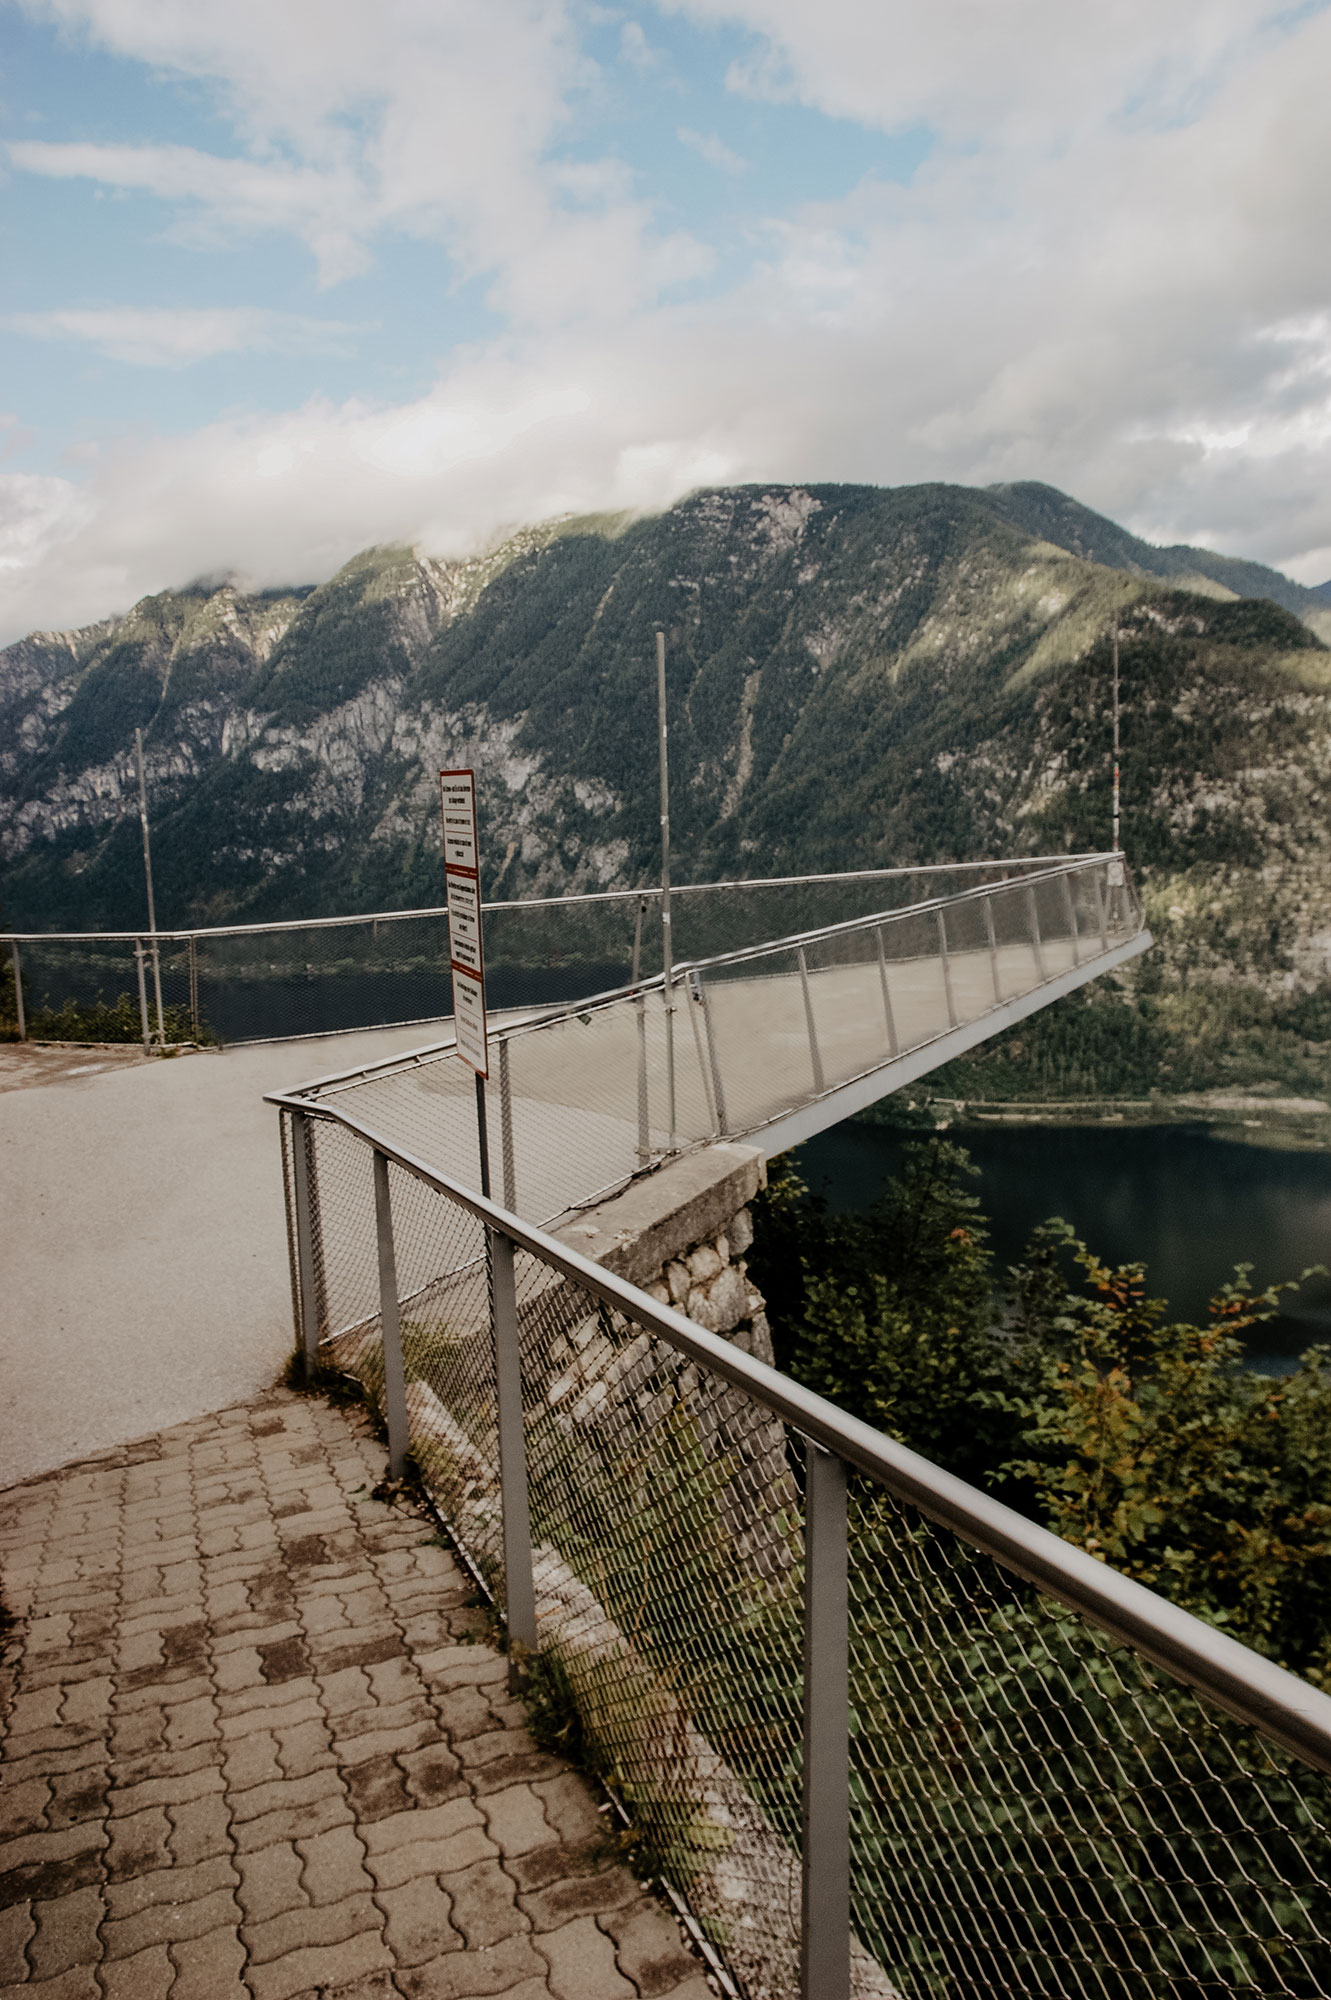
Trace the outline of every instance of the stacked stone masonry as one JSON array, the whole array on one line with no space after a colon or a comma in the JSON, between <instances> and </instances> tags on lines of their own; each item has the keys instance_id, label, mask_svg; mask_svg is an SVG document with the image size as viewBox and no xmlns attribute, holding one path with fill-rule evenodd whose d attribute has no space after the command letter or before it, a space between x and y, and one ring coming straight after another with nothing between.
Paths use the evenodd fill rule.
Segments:
<instances>
[{"instance_id":1,"label":"stacked stone masonry","mask_svg":"<svg viewBox=\"0 0 1331 2000\"><path fill-rule=\"evenodd\" d=\"M770 1364L773 1358L764 1298L749 1279L746 1256L754 1237L749 1201L765 1182L765 1159L757 1148L719 1143L678 1159L560 1229L567 1241L663 1303L671 1304L710 1332L725 1335L743 1350Z\"/></svg>"},{"instance_id":2,"label":"stacked stone masonry","mask_svg":"<svg viewBox=\"0 0 1331 2000\"><path fill-rule=\"evenodd\" d=\"M278 1393L0 1494L0 1557L12 1627L3 1665L4 1750L0 1778L0 2000L39 1994L50 2000L450 2000L502 1994L530 2000L705 2000L709 1989L673 1918L633 1879L584 1780L535 1746L506 1687L506 1661L485 1641L471 1586L419 1514L374 1496L385 1458L361 1422L323 1404Z\"/></svg>"}]
</instances>

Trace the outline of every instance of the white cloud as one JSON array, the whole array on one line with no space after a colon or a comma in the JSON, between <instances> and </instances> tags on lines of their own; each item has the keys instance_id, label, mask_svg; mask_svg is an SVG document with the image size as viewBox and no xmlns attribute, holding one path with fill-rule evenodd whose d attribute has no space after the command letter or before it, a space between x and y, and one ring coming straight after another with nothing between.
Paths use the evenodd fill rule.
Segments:
<instances>
[{"instance_id":1,"label":"white cloud","mask_svg":"<svg viewBox=\"0 0 1331 2000\"><path fill-rule=\"evenodd\" d=\"M1331 124L1325 113L1331 22L1327 9L1283 17L1252 0L1109 0L1094 21L1062 0L824 0L686 0L695 19L752 27L756 53L743 82L890 130L929 124L940 141L908 187L867 179L848 196L768 219L759 268L703 303L679 304L678 285L708 270L708 252L688 231L662 232L646 193L612 159L561 163L557 149L586 80L568 17L557 2L392 0L381 16L352 0L240 0L210 11L141 0L51 0L62 19L91 22L120 50L223 82L247 139L248 157L213 168L189 148L28 148L27 165L129 176L231 228L288 227L335 265L391 226L439 235L463 269L489 271L505 332L445 364L431 393L395 409L359 401L210 424L188 438L128 440L99 454L83 480L0 484L15 551L0 596L3 631L92 617L189 575L234 566L264 583L321 576L365 542L404 536L456 551L509 524L569 508L662 506L693 484L733 479L1049 479L1159 540L1204 540L1317 578L1331 535Z\"/></svg>"},{"instance_id":2,"label":"white cloud","mask_svg":"<svg viewBox=\"0 0 1331 2000\"><path fill-rule=\"evenodd\" d=\"M175 203L189 203L199 211L198 221L183 221L176 233L187 238L192 228L204 235L250 235L277 230L304 238L316 260L322 282L331 283L364 269L370 260L366 240L374 222L373 206L359 177L345 161L301 168L282 162L218 156L180 145L145 146L19 141L9 147L10 163L22 171L58 179L86 178L117 189L143 191Z\"/></svg>"},{"instance_id":3,"label":"white cloud","mask_svg":"<svg viewBox=\"0 0 1331 2000\"><path fill-rule=\"evenodd\" d=\"M376 234L392 229L443 244L464 279L491 274L495 307L527 323L600 311L603 275L613 271L609 310L653 298L666 273L686 264L678 231L663 261L651 205L631 196L613 162L601 197L605 232L590 230L580 207L587 189L571 192L548 157L571 134L570 103L596 76L581 52L567 0L345 0L227 0L226 6L180 6L157 0L28 0L30 9L159 69L212 84L234 120L243 151L233 158L181 146L24 142L10 146L10 160L20 170L144 190L182 207L176 233L205 242L282 229L304 240L326 285L368 268Z\"/></svg>"},{"instance_id":4,"label":"white cloud","mask_svg":"<svg viewBox=\"0 0 1331 2000\"><path fill-rule=\"evenodd\" d=\"M622 23L618 53L622 62L641 73L646 73L661 67L664 60L662 51L650 44L640 23L634 19Z\"/></svg>"},{"instance_id":5,"label":"white cloud","mask_svg":"<svg viewBox=\"0 0 1331 2000\"><path fill-rule=\"evenodd\" d=\"M971 146L979 134L1019 145L1073 138L1107 119L1172 121L1193 114L1212 89L1248 57L1255 38L1289 20L1288 10L1267 0L1102 0L1093 17L1064 0L838 0L823 0L815 9L802 0L658 0L662 7L710 26L722 23L748 28L758 38L752 53L731 69L730 87L749 94L794 99L832 114L891 130L926 121L946 138Z\"/></svg>"},{"instance_id":6,"label":"white cloud","mask_svg":"<svg viewBox=\"0 0 1331 2000\"><path fill-rule=\"evenodd\" d=\"M255 350L295 354L349 354L361 329L352 324L254 308L116 308L72 308L11 315L0 322L7 329L40 339L69 339L86 342L117 361L152 367L180 367L221 354Z\"/></svg>"},{"instance_id":7,"label":"white cloud","mask_svg":"<svg viewBox=\"0 0 1331 2000\"><path fill-rule=\"evenodd\" d=\"M731 149L715 134L705 134L688 127L678 127L675 135L680 143L699 154L706 163L722 171L733 173L747 172L749 162Z\"/></svg>"}]
</instances>

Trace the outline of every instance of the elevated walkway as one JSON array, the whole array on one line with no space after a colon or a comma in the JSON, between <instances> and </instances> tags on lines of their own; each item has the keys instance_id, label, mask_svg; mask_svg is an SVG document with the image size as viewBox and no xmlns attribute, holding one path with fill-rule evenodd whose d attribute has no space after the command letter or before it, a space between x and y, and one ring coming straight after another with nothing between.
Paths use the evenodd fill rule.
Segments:
<instances>
[{"instance_id":1,"label":"elevated walkway","mask_svg":"<svg viewBox=\"0 0 1331 2000\"><path fill-rule=\"evenodd\" d=\"M601 1198L664 1160L719 1139L743 1138L771 1156L865 1108L1145 950L1151 942L1122 856L1102 855L1042 867L1011 881L988 880L965 890L679 966L669 987L662 977L510 1023L492 1034L487 1120L489 1185L512 1213L542 1224ZM320 1079L290 1094L314 1108L334 1100L368 1127L466 1185L479 1186L480 1164L472 1078L448 1037L404 1056Z\"/></svg>"}]
</instances>

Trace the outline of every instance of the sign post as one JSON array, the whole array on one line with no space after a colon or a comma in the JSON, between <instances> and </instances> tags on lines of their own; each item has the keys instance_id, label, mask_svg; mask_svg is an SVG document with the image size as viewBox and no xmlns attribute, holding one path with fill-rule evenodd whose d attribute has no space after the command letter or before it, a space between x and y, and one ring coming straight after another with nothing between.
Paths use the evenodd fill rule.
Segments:
<instances>
[{"instance_id":1,"label":"sign post","mask_svg":"<svg viewBox=\"0 0 1331 2000\"><path fill-rule=\"evenodd\" d=\"M474 770L441 770L440 781L451 975L453 988L456 1053L475 1073L482 1195L490 1195L489 1159L485 1088L488 1075L488 1049L482 937L478 839Z\"/></svg>"}]
</instances>

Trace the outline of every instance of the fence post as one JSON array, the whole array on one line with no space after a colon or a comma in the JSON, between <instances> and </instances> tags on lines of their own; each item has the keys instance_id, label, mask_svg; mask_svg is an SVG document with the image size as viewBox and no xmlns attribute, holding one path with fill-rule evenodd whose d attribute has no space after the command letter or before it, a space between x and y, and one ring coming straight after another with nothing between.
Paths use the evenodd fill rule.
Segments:
<instances>
[{"instance_id":1,"label":"fence post","mask_svg":"<svg viewBox=\"0 0 1331 2000\"><path fill-rule=\"evenodd\" d=\"M1092 878L1094 887L1098 925L1103 951L1108 952L1109 946L1105 894L1099 871L1097 868L1093 873Z\"/></svg>"},{"instance_id":2,"label":"fence post","mask_svg":"<svg viewBox=\"0 0 1331 2000\"><path fill-rule=\"evenodd\" d=\"M196 940L192 933L188 941L189 999L192 1037L197 1043L200 1032L198 997L198 974Z\"/></svg>"},{"instance_id":3,"label":"fence post","mask_svg":"<svg viewBox=\"0 0 1331 2000\"><path fill-rule=\"evenodd\" d=\"M516 1210L516 1169L514 1144L509 1042L506 1036L499 1045L502 1177L504 1206L512 1212Z\"/></svg>"},{"instance_id":4,"label":"fence post","mask_svg":"<svg viewBox=\"0 0 1331 2000\"><path fill-rule=\"evenodd\" d=\"M638 1130L637 1155L640 1168L648 1167L651 1157L647 1056L646 995L637 990L635 997L637 1044L637 1096ZM641 940L643 921L648 899L644 896L638 899L635 925L632 965L632 984L637 989L641 971Z\"/></svg>"},{"instance_id":5,"label":"fence post","mask_svg":"<svg viewBox=\"0 0 1331 2000\"><path fill-rule=\"evenodd\" d=\"M801 2000L850 2000L850 1849L848 1584L846 1467L840 1458L809 1441L806 1447L803 1739Z\"/></svg>"},{"instance_id":6,"label":"fence post","mask_svg":"<svg viewBox=\"0 0 1331 2000\"><path fill-rule=\"evenodd\" d=\"M1043 983L1046 977L1039 923L1036 895L1033 887L1027 887L1026 894L1031 930L1032 946L1037 976L1037 983Z\"/></svg>"},{"instance_id":7,"label":"fence post","mask_svg":"<svg viewBox=\"0 0 1331 2000\"><path fill-rule=\"evenodd\" d=\"M935 914L940 956L949 1026L956 1027L958 1023L947 943L944 913L939 908Z\"/></svg>"},{"instance_id":8,"label":"fence post","mask_svg":"<svg viewBox=\"0 0 1331 2000\"><path fill-rule=\"evenodd\" d=\"M814 1094L821 1094L825 1087L824 1076L818 1044L809 983L805 950L802 946L796 948L802 988L803 1000L810 1050Z\"/></svg>"},{"instance_id":9,"label":"fence post","mask_svg":"<svg viewBox=\"0 0 1331 2000\"><path fill-rule=\"evenodd\" d=\"M991 896L983 899L983 907L987 938L993 991L995 1005L1002 1004L998 951Z\"/></svg>"},{"instance_id":10,"label":"fence post","mask_svg":"<svg viewBox=\"0 0 1331 2000\"><path fill-rule=\"evenodd\" d=\"M143 942L139 937L135 942L135 947L142 1040L145 1054L151 1051L151 1034L149 1024Z\"/></svg>"},{"instance_id":11,"label":"fence post","mask_svg":"<svg viewBox=\"0 0 1331 2000\"><path fill-rule=\"evenodd\" d=\"M876 928L876 936L879 970L890 1057L895 1058L900 1052L899 1043L889 985L882 925Z\"/></svg>"},{"instance_id":12,"label":"fence post","mask_svg":"<svg viewBox=\"0 0 1331 2000\"><path fill-rule=\"evenodd\" d=\"M1061 878L1065 908L1071 937L1074 965L1080 966L1081 961L1080 938L1070 877L1066 871Z\"/></svg>"},{"instance_id":13,"label":"fence post","mask_svg":"<svg viewBox=\"0 0 1331 2000\"><path fill-rule=\"evenodd\" d=\"M718 1131L719 1136L724 1137L728 1134L729 1127L721 1072L714 1037L710 1000L705 982L700 974L695 974L696 990L702 1007L712 1081Z\"/></svg>"},{"instance_id":14,"label":"fence post","mask_svg":"<svg viewBox=\"0 0 1331 2000\"><path fill-rule=\"evenodd\" d=\"M20 956L17 940L11 942L11 954L13 966L15 993L16 1019L18 1038L21 1042L26 1040L26 1027Z\"/></svg>"},{"instance_id":15,"label":"fence post","mask_svg":"<svg viewBox=\"0 0 1331 2000\"><path fill-rule=\"evenodd\" d=\"M505 1594L509 1649L508 1684L512 1693L522 1685L524 1656L537 1650L537 1635L520 1351L512 1240L495 1228L489 1232L491 1251L491 1302L504 1547Z\"/></svg>"},{"instance_id":16,"label":"fence post","mask_svg":"<svg viewBox=\"0 0 1331 2000\"><path fill-rule=\"evenodd\" d=\"M302 1340L307 1380L312 1374L316 1363L321 1330L316 1271L315 1218L311 1192L311 1164L312 1136L308 1114L296 1110L292 1115L292 1157L296 1220L297 1256Z\"/></svg>"},{"instance_id":17,"label":"fence post","mask_svg":"<svg viewBox=\"0 0 1331 2000\"><path fill-rule=\"evenodd\" d=\"M389 1477L395 1481L403 1478L408 1442L405 1382L395 1258L388 1159L376 1148L373 1155L380 1298L381 1345L384 1371L384 1405L389 1444Z\"/></svg>"}]
</instances>

